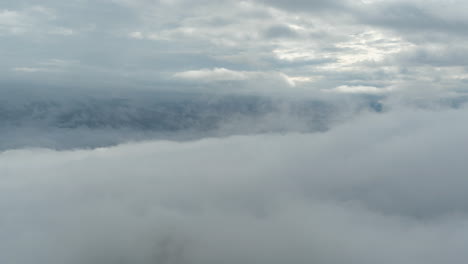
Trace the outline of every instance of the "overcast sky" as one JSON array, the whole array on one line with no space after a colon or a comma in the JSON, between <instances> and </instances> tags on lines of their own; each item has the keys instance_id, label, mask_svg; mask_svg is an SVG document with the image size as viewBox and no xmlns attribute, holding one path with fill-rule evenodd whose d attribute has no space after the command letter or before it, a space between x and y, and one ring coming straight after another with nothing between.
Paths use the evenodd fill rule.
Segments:
<instances>
[{"instance_id":1,"label":"overcast sky","mask_svg":"<svg viewBox=\"0 0 468 264\"><path fill-rule=\"evenodd\" d=\"M229 90L245 89L263 89L332 90L336 92L385 93L400 89L454 90L461 92L468 77L465 65L466 55L468 19L464 13L468 6L468 2L463 0L440 1L436 0L363 0L357 1L335 0L210 1L170 0L72 0L68 1L50 0L39 1L5 0L0 5L0 80L7 82L16 81L66 85L145 87L156 88L189 84L190 87L216 87ZM218 86L220 82L234 85Z\"/></svg>"}]
</instances>

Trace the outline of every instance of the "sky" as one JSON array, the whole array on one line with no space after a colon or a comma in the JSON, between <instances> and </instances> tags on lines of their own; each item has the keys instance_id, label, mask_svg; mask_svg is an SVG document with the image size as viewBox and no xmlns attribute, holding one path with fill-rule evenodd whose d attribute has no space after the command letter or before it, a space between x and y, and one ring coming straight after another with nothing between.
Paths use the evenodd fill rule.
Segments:
<instances>
[{"instance_id":1,"label":"sky","mask_svg":"<svg viewBox=\"0 0 468 264\"><path fill-rule=\"evenodd\" d=\"M466 81L467 73L465 68L467 19L464 13L468 3L462 0L440 1L436 0L424 1L373 0L351 1L342 0L322 1L295 0L291 1L253 1L126 0L18 1L4 0L0 7L0 34L2 51L1 78L3 82L25 82L64 86L171 88L187 85L193 89L204 87L232 92L238 90L266 90L269 94L273 88L310 91L323 90L345 93L385 93L400 89L410 90L421 89L458 91ZM219 82L228 83L220 89Z\"/></svg>"},{"instance_id":2,"label":"sky","mask_svg":"<svg viewBox=\"0 0 468 264\"><path fill-rule=\"evenodd\" d=\"M468 111L467 81L468 1L460 0L308 0L193 1L189 0L3 0L0 6L0 263L31 264L254 264L327 264L414 264L463 263L468 257L467 155Z\"/></svg>"}]
</instances>

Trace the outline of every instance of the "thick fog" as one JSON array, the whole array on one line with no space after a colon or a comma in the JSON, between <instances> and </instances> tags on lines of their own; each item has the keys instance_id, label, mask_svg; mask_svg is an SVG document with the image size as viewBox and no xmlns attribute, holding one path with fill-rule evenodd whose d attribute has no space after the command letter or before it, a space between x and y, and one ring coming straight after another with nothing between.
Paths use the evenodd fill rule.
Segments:
<instances>
[{"instance_id":1,"label":"thick fog","mask_svg":"<svg viewBox=\"0 0 468 264\"><path fill-rule=\"evenodd\" d=\"M463 107L431 109L400 106L385 112L367 111L328 130L314 133L283 132L232 136L183 141L155 140L94 149L60 151L48 149L30 148L3 151L0 155L1 202L0 243L1 263L253 263L459 263L468 257L465 247L468 235L466 158L468 146L466 142L468 110Z\"/></svg>"}]
</instances>

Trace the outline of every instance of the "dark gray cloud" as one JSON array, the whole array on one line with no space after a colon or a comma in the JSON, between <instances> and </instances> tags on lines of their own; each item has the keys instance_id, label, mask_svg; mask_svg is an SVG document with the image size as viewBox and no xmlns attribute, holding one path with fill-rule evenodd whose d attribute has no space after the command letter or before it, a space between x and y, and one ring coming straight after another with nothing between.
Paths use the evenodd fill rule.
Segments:
<instances>
[{"instance_id":1,"label":"dark gray cloud","mask_svg":"<svg viewBox=\"0 0 468 264\"><path fill-rule=\"evenodd\" d=\"M397 57L398 61L395 63L399 63L402 65L416 65L420 64L429 65L437 67L462 66L463 68L466 64L467 54L467 50L463 47L458 47L454 45L450 47L444 46L434 47L416 48L400 53Z\"/></svg>"},{"instance_id":2,"label":"dark gray cloud","mask_svg":"<svg viewBox=\"0 0 468 264\"><path fill-rule=\"evenodd\" d=\"M358 15L359 19L366 23L390 28L400 32L409 32L417 34L424 33L432 33L439 32L459 34L463 34L466 30L467 23L466 19L456 16L457 8L464 7L456 4L450 5L443 5L443 7L449 7L445 15L442 10L437 9L441 6L442 2L432 1L426 4L421 1L411 1L407 2L395 1L391 1L387 2L383 1L370 5L362 10Z\"/></svg>"}]
</instances>

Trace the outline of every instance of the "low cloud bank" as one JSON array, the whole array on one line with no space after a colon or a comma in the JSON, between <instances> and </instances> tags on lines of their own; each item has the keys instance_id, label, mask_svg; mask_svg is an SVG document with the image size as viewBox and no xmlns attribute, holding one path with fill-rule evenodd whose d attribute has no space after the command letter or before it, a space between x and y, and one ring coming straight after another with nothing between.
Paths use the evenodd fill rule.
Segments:
<instances>
[{"instance_id":1,"label":"low cloud bank","mask_svg":"<svg viewBox=\"0 0 468 264\"><path fill-rule=\"evenodd\" d=\"M306 263L460 263L467 259L468 222L466 162L468 143L465 139L468 132L468 109L438 111L401 109L379 114L368 113L323 133L303 134L299 133L251 135L205 139L193 142L150 141L91 150L57 151L42 149L11 150L0 153L0 235L0 263L36 264L87 263Z\"/></svg>"},{"instance_id":2,"label":"low cloud bank","mask_svg":"<svg viewBox=\"0 0 468 264\"><path fill-rule=\"evenodd\" d=\"M263 133L310 132L323 131L362 112L381 112L382 107L377 96L357 96L351 97L331 95L322 97L300 98L245 94L219 94L195 92L129 91L118 93L113 90L101 95L94 91L77 92L73 94L61 91L56 94L50 91L43 93L32 91L21 93L15 90L0 91L0 95L4 94L4 100L0 100L0 134L9 140L0 141L0 150L37 147L42 147L55 149L92 148L115 145L127 142L156 139L189 140L211 137Z\"/></svg>"}]
</instances>

